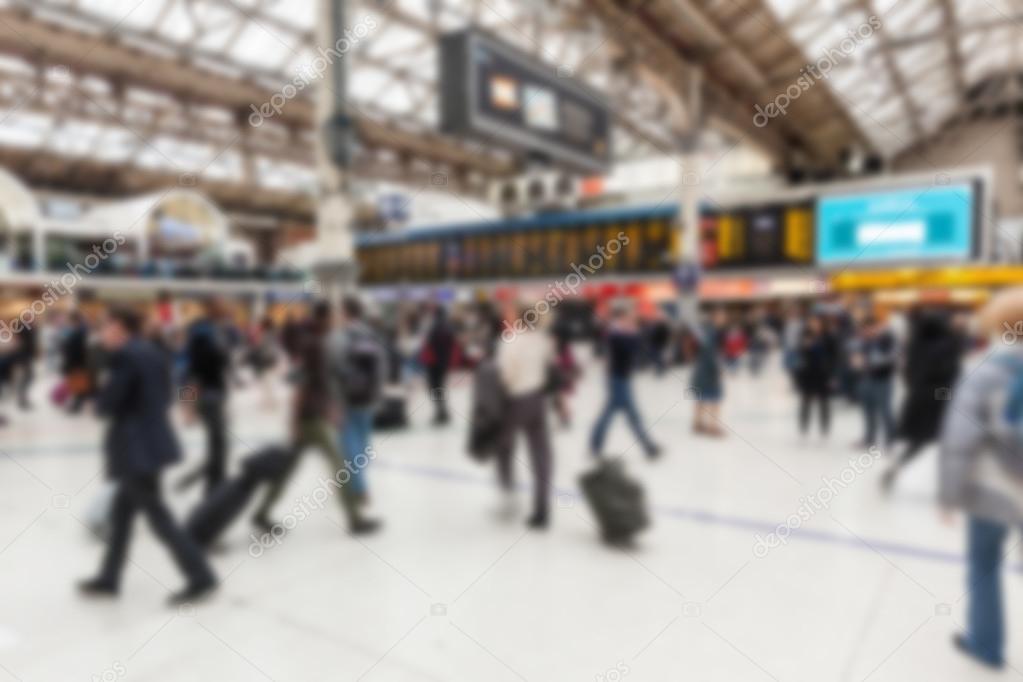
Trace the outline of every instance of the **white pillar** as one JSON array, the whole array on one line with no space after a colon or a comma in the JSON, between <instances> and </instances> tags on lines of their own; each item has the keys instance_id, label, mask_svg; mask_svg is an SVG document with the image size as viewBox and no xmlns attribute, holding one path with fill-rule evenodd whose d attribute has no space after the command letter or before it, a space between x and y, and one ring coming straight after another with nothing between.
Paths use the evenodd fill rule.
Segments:
<instances>
[{"instance_id":1,"label":"white pillar","mask_svg":"<svg viewBox=\"0 0 1023 682\"><path fill-rule=\"evenodd\" d=\"M355 285L355 253L351 222L353 212L350 193L350 169L338 164L335 154L337 140L330 138L328 127L346 112L347 63L351 55L345 51L331 62L317 85L317 128L319 136L316 152L318 181L320 193L317 211L316 250L318 257L313 269L316 290L333 303L337 303L345 290ZM317 41L325 51L335 48L344 36L349 15L347 6L358 4L345 0L319 0L320 20L317 24Z\"/></svg>"}]
</instances>

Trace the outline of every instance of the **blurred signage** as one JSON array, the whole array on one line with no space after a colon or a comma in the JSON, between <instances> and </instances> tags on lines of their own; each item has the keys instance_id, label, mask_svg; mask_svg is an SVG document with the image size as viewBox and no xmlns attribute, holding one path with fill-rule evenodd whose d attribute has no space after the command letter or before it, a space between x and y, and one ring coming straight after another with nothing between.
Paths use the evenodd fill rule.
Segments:
<instances>
[{"instance_id":1,"label":"blurred signage","mask_svg":"<svg viewBox=\"0 0 1023 682\"><path fill-rule=\"evenodd\" d=\"M584 172L602 172L608 168L610 161L610 110L602 96L553 66L541 62L524 52L479 30L468 29L443 36L440 51L441 127L444 132L478 138L499 143L515 151L546 158L560 165Z\"/></svg>"},{"instance_id":2,"label":"blurred signage","mask_svg":"<svg viewBox=\"0 0 1023 682\"><path fill-rule=\"evenodd\" d=\"M167 249L191 249L201 246L203 239L202 233L195 225L167 216L157 218L156 237L160 246Z\"/></svg>"},{"instance_id":3,"label":"blurred signage","mask_svg":"<svg viewBox=\"0 0 1023 682\"><path fill-rule=\"evenodd\" d=\"M826 196L819 199L817 209L818 236L817 243L817 260L820 265L845 265L876 262L941 260L964 261L975 255L978 247L975 215L979 186L964 183L945 186L934 186L876 193Z\"/></svg>"},{"instance_id":4,"label":"blurred signage","mask_svg":"<svg viewBox=\"0 0 1023 682\"><path fill-rule=\"evenodd\" d=\"M702 265L709 270L748 267L806 266L813 265L813 212L811 204L771 205L705 211L701 218L700 248Z\"/></svg>"},{"instance_id":5,"label":"blurred signage","mask_svg":"<svg viewBox=\"0 0 1023 682\"><path fill-rule=\"evenodd\" d=\"M377 211L380 218L387 223L405 223L409 221L412 198L400 193L391 193L387 194L382 194L377 197Z\"/></svg>"}]
</instances>

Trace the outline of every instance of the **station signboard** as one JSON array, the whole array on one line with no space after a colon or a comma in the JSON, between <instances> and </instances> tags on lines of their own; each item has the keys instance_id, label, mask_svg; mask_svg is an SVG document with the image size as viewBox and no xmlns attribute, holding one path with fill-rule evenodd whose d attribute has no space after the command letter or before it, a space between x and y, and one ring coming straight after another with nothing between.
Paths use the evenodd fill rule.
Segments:
<instances>
[{"instance_id":1,"label":"station signboard","mask_svg":"<svg viewBox=\"0 0 1023 682\"><path fill-rule=\"evenodd\" d=\"M440 50L441 128L444 132L497 143L515 152L545 159L563 167L586 173L603 173L609 168L611 149L611 122L610 109L602 96L558 67L541 62L525 52L478 29L467 29L442 36Z\"/></svg>"},{"instance_id":2,"label":"station signboard","mask_svg":"<svg viewBox=\"0 0 1023 682\"><path fill-rule=\"evenodd\" d=\"M822 266L857 266L897 262L943 261L948 262L965 262L977 256L979 248L977 211L980 189L976 182L918 187L879 192L822 196L817 203L817 263Z\"/></svg>"}]
</instances>

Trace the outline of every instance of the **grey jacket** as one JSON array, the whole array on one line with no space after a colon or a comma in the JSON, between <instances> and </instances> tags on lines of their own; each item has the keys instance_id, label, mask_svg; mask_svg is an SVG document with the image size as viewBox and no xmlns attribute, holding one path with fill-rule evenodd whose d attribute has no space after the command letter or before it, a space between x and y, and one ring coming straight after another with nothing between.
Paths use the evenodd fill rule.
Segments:
<instances>
[{"instance_id":1,"label":"grey jacket","mask_svg":"<svg viewBox=\"0 0 1023 682\"><path fill-rule=\"evenodd\" d=\"M970 515L1011 525L1023 525L1023 444L1017 434L1012 432L1003 415L1008 392L1018 377L1012 363L1023 363L1023 350L1011 347L996 350L979 365L966 373L952 394L952 402L945 418L941 438L939 499L943 506L960 509Z\"/></svg>"}]
</instances>

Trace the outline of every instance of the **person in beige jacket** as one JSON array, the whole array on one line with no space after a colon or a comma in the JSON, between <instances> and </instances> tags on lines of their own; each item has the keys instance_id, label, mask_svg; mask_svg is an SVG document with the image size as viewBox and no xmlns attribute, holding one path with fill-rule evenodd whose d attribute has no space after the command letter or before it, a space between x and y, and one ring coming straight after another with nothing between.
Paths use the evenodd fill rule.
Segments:
<instances>
[{"instance_id":1,"label":"person in beige jacket","mask_svg":"<svg viewBox=\"0 0 1023 682\"><path fill-rule=\"evenodd\" d=\"M516 324L508 327L516 332L502 334L496 353L496 362L501 382L508 396L508 407L505 425L497 452L499 473L502 486L510 492L513 487L513 459L515 435L519 431L523 432L527 441L534 481L533 512L528 522L529 527L536 529L546 528L549 522L549 503L552 467L552 447L546 412L547 384L550 368L554 359L553 342L543 323L546 319L531 309L521 311ZM536 321L531 324L519 324L532 318Z\"/></svg>"}]
</instances>

